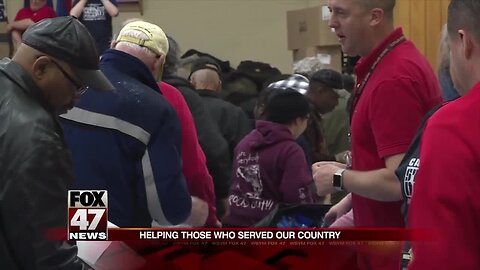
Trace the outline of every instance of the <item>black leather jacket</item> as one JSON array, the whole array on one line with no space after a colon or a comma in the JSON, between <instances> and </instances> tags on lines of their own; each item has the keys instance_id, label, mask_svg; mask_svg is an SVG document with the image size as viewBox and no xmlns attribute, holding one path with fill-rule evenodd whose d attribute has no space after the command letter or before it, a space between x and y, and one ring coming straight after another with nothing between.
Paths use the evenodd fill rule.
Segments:
<instances>
[{"instance_id":1,"label":"black leather jacket","mask_svg":"<svg viewBox=\"0 0 480 270\"><path fill-rule=\"evenodd\" d=\"M77 247L71 243L64 241L53 241L47 240L45 235L51 228L66 228L67 222L67 191L73 183L72 167L70 154L64 142L62 131L55 116L47 109L40 90L22 67L9 59L2 59L0 63L0 269L89 269L81 260L77 258Z\"/></svg>"}]
</instances>

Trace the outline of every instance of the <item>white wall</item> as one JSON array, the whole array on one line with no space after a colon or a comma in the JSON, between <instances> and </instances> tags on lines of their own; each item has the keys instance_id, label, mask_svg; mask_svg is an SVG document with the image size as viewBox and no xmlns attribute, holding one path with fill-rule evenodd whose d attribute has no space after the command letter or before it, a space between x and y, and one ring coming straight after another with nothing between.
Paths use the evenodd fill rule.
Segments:
<instances>
[{"instance_id":1,"label":"white wall","mask_svg":"<svg viewBox=\"0 0 480 270\"><path fill-rule=\"evenodd\" d=\"M184 51L192 48L209 53L223 60L229 60L234 68L241 60L255 60L269 63L285 73L291 72L292 62L291 52L287 50L286 11L320 4L323 0L143 0L143 16L138 13L121 13L114 21L114 31L118 31L122 22L126 19L134 17L141 17L146 20L159 25L177 40ZM14 18L16 12L23 4L23 0L6 0L9 18Z\"/></svg>"},{"instance_id":2,"label":"white wall","mask_svg":"<svg viewBox=\"0 0 480 270\"><path fill-rule=\"evenodd\" d=\"M22 7L23 7L23 0L4 0L4 4L6 5L7 13L9 20L13 20L17 11Z\"/></svg>"},{"instance_id":3,"label":"white wall","mask_svg":"<svg viewBox=\"0 0 480 270\"><path fill-rule=\"evenodd\" d=\"M291 73L292 61L291 52L287 50L286 13L287 10L303 8L309 6L309 1L299 0L144 0L144 19L161 26L166 32L174 37L184 51L192 48L209 53L223 60L229 60L235 68L241 60L255 60L265 62L277 67L284 73ZM117 30L125 19L133 17L139 17L140 13L122 13L114 22L115 30Z\"/></svg>"}]
</instances>

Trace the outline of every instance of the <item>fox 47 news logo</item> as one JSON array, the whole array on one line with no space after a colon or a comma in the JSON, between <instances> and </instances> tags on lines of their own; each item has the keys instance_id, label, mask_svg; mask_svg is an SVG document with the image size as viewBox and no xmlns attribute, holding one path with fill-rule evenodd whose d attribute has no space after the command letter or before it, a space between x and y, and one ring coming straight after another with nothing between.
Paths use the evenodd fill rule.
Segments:
<instances>
[{"instance_id":1,"label":"fox 47 news logo","mask_svg":"<svg viewBox=\"0 0 480 270\"><path fill-rule=\"evenodd\" d=\"M108 203L107 190L68 190L68 240L108 240L108 234L107 225L108 221L107 215Z\"/></svg>"}]
</instances>

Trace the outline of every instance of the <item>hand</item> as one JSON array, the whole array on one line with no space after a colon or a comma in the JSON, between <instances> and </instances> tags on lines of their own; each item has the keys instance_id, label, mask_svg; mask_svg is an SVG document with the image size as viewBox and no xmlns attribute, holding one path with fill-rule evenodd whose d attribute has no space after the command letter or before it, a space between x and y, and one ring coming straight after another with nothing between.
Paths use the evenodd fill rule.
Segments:
<instances>
[{"instance_id":1,"label":"hand","mask_svg":"<svg viewBox=\"0 0 480 270\"><path fill-rule=\"evenodd\" d=\"M312 172L315 173L316 169L324 165L333 165L339 168L340 169L346 169L347 167L347 165L343 163L332 161L320 161L322 162L317 162L312 165Z\"/></svg>"},{"instance_id":2,"label":"hand","mask_svg":"<svg viewBox=\"0 0 480 270\"><path fill-rule=\"evenodd\" d=\"M332 225L337 219L341 217L347 213L351 210L351 206L349 200L348 202L346 197L344 199L335 205L325 214L324 219L323 227L328 227Z\"/></svg>"},{"instance_id":3,"label":"hand","mask_svg":"<svg viewBox=\"0 0 480 270\"><path fill-rule=\"evenodd\" d=\"M7 23L6 28L7 31L10 32L13 30L13 26L12 28L11 24Z\"/></svg>"},{"instance_id":4,"label":"hand","mask_svg":"<svg viewBox=\"0 0 480 270\"><path fill-rule=\"evenodd\" d=\"M192 201L192 207L190 216L185 223L194 227L202 227L204 226L208 216L209 210L208 204L204 201L196 197L193 196L191 197Z\"/></svg>"},{"instance_id":5,"label":"hand","mask_svg":"<svg viewBox=\"0 0 480 270\"><path fill-rule=\"evenodd\" d=\"M317 196L324 196L335 192L336 191L333 185L333 176L335 172L343 168L336 165L336 162L327 163L323 162L318 162L313 165L312 168L313 173L313 177L317 191Z\"/></svg>"},{"instance_id":6,"label":"hand","mask_svg":"<svg viewBox=\"0 0 480 270\"><path fill-rule=\"evenodd\" d=\"M335 157L336 161L349 165L349 164L351 161L351 151L347 150L336 154Z\"/></svg>"}]
</instances>

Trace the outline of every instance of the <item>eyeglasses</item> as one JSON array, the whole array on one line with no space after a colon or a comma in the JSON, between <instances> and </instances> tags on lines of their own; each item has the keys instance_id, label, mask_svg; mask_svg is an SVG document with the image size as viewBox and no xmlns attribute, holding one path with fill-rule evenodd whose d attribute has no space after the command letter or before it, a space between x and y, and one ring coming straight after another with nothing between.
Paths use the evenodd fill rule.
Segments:
<instances>
[{"instance_id":1,"label":"eyeglasses","mask_svg":"<svg viewBox=\"0 0 480 270\"><path fill-rule=\"evenodd\" d=\"M76 93L78 93L80 95L84 94L88 88L88 86L83 86L81 85L68 74L55 60L51 59L51 60L58 68L62 73L76 88Z\"/></svg>"}]
</instances>

